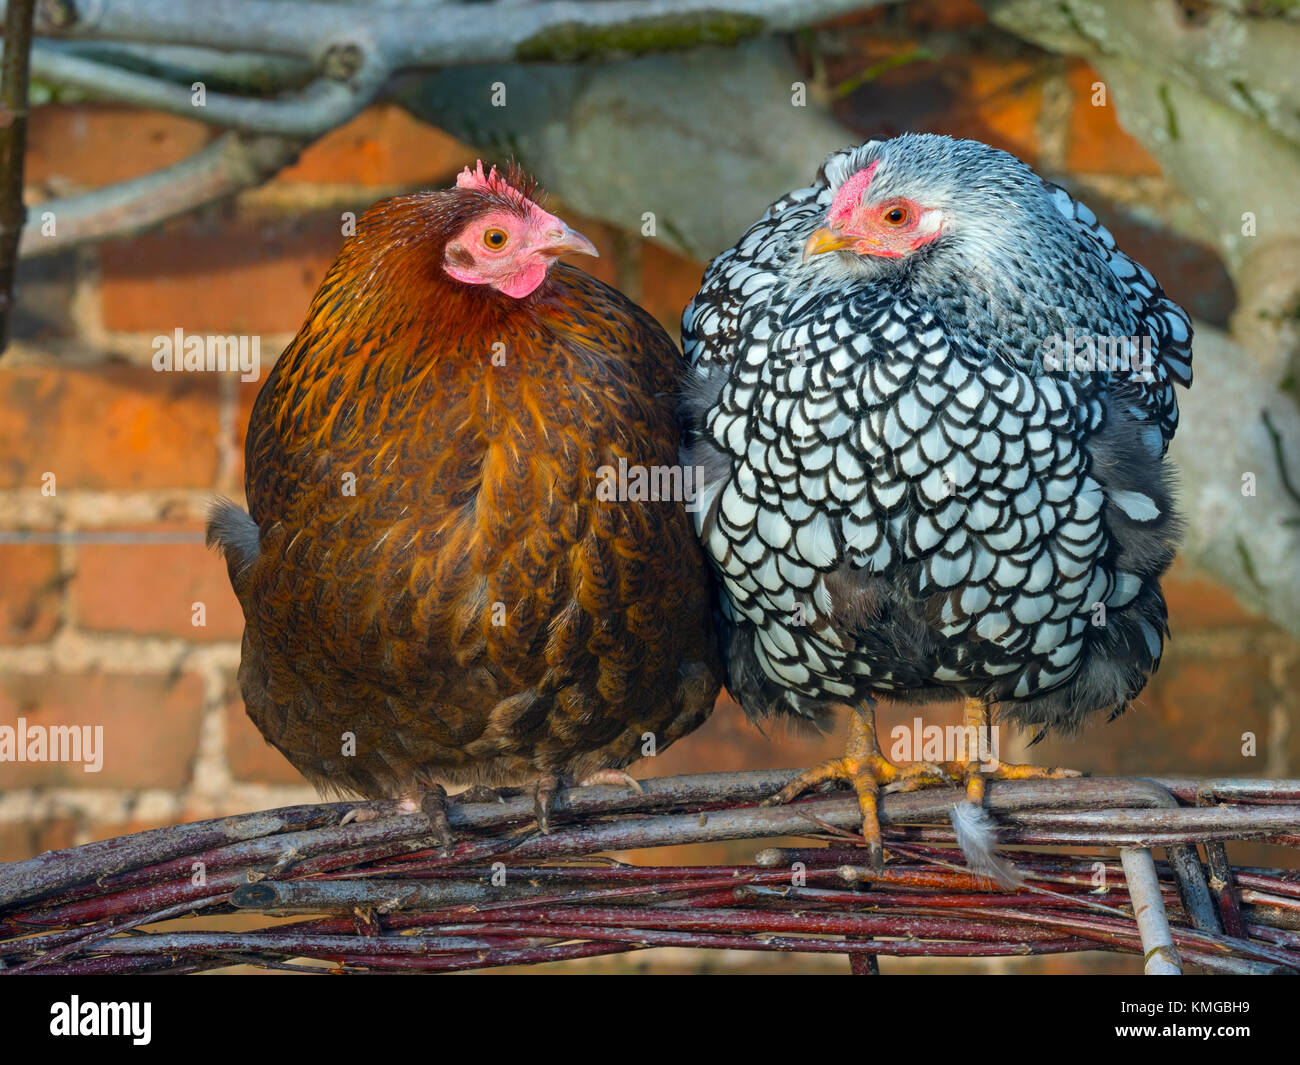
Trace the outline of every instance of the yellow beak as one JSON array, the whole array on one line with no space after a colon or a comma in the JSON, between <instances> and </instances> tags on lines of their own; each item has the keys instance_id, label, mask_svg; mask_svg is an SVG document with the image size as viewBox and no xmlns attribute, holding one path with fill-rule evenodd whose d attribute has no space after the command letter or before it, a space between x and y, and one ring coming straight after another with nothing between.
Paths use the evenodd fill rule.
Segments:
<instances>
[{"instance_id":1,"label":"yellow beak","mask_svg":"<svg viewBox=\"0 0 1300 1065\"><path fill-rule=\"evenodd\" d=\"M804 260L812 256L852 248L861 238L847 236L827 227L823 227L816 230L811 236L805 245L803 255Z\"/></svg>"}]
</instances>

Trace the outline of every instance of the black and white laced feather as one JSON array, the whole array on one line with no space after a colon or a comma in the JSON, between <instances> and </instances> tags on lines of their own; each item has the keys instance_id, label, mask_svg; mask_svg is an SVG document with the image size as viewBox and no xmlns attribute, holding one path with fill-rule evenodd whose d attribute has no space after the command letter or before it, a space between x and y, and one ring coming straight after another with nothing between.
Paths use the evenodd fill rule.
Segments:
<instances>
[{"instance_id":1,"label":"black and white laced feather","mask_svg":"<svg viewBox=\"0 0 1300 1065\"><path fill-rule=\"evenodd\" d=\"M731 249L714 260L683 319L683 345L692 369L685 402L691 434L684 459L704 475L694 520L720 577L730 691L753 718L785 713L823 726L832 706L877 695L917 702L974 696L998 705L999 715L1023 726L1075 728L1093 711L1121 712L1159 663L1168 622L1158 580L1172 559L1179 530L1165 455L1179 415L1174 386L1191 384L1191 325L1146 269L1122 252L1089 209L1009 155L982 144L929 135L908 135L832 153L811 185L784 196ZM839 185L875 162L869 197L903 196L944 211L942 235L905 259L882 259L839 251L803 259L804 244L822 224ZM1089 369L1084 338L1131 338L1131 356L1146 336L1151 359ZM1051 362L1054 340L1084 348L1075 362Z\"/></svg>"}]
</instances>

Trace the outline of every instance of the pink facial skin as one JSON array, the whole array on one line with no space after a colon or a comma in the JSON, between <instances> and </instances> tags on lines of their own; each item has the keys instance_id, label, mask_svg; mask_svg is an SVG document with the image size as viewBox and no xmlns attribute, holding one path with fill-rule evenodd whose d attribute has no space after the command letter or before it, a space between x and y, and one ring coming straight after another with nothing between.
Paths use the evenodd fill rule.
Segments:
<instances>
[{"instance_id":1,"label":"pink facial skin","mask_svg":"<svg viewBox=\"0 0 1300 1065\"><path fill-rule=\"evenodd\" d=\"M483 190L517 204L515 210L504 207L489 210L475 218L448 242L444 256L444 268L451 277L468 284L486 284L512 298L521 299L535 291L545 279L550 263L564 254L599 255L593 244L556 217L546 212L505 182L494 168L486 176L480 161L475 172L467 168L458 178L457 187Z\"/></svg>"},{"instance_id":2,"label":"pink facial skin","mask_svg":"<svg viewBox=\"0 0 1300 1065\"><path fill-rule=\"evenodd\" d=\"M867 195L878 161L850 177L839 189L826 216L826 228L844 239L842 250L849 250L856 254L899 259L938 237L943 231L943 212L928 208L906 197L896 197L876 203L867 203Z\"/></svg>"}]
</instances>

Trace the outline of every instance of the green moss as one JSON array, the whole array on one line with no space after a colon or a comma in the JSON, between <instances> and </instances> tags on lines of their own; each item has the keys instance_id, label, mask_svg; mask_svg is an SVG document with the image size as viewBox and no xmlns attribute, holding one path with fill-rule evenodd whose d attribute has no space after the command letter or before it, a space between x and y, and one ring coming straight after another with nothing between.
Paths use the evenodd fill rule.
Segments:
<instances>
[{"instance_id":1,"label":"green moss","mask_svg":"<svg viewBox=\"0 0 1300 1065\"><path fill-rule=\"evenodd\" d=\"M1077 16L1067 3L1059 3L1059 9L1068 25L1078 36L1084 40L1091 40L1090 36L1084 29Z\"/></svg>"},{"instance_id":2,"label":"green moss","mask_svg":"<svg viewBox=\"0 0 1300 1065\"><path fill-rule=\"evenodd\" d=\"M703 11L689 16L655 16L630 20L617 26L593 27L575 23L564 23L546 29L521 43L516 50L516 58L521 61L546 61L569 62L620 54L636 55L684 49L705 45L733 45L742 40L758 36L764 30L764 21L758 17L721 12Z\"/></svg>"},{"instance_id":3,"label":"green moss","mask_svg":"<svg viewBox=\"0 0 1300 1065\"><path fill-rule=\"evenodd\" d=\"M49 104L74 104L95 99L95 94L33 77L29 84L29 105L34 106Z\"/></svg>"},{"instance_id":4,"label":"green moss","mask_svg":"<svg viewBox=\"0 0 1300 1065\"><path fill-rule=\"evenodd\" d=\"M1292 13L1300 6L1300 0L1252 0L1246 6L1246 13L1254 17L1265 18Z\"/></svg>"},{"instance_id":5,"label":"green moss","mask_svg":"<svg viewBox=\"0 0 1300 1065\"><path fill-rule=\"evenodd\" d=\"M694 244L680 228L673 224L671 220L666 218L660 218L658 223L672 238L678 245L681 248L694 253Z\"/></svg>"},{"instance_id":6,"label":"green moss","mask_svg":"<svg viewBox=\"0 0 1300 1065\"><path fill-rule=\"evenodd\" d=\"M1245 574L1255 588L1262 593L1266 590L1256 574L1253 562L1243 539L1239 535L1235 540L1235 546Z\"/></svg>"},{"instance_id":7,"label":"green moss","mask_svg":"<svg viewBox=\"0 0 1300 1065\"><path fill-rule=\"evenodd\" d=\"M1180 137L1178 121L1170 96L1169 86L1162 83L1158 89L1158 97L1165 112L1167 132L1172 141L1178 141Z\"/></svg>"},{"instance_id":8,"label":"green moss","mask_svg":"<svg viewBox=\"0 0 1300 1065\"><path fill-rule=\"evenodd\" d=\"M1243 80L1235 78L1230 84L1238 96L1254 114L1259 119L1267 121L1267 114L1251 93Z\"/></svg>"},{"instance_id":9,"label":"green moss","mask_svg":"<svg viewBox=\"0 0 1300 1065\"><path fill-rule=\"evenodd\" d=\"M848 78L834 87L832 95L836 98L843 98L889 71L915 62L932 60L936 57L930 49L923 47L919 47L889 57Z\"/></svg>"}]
</instances>

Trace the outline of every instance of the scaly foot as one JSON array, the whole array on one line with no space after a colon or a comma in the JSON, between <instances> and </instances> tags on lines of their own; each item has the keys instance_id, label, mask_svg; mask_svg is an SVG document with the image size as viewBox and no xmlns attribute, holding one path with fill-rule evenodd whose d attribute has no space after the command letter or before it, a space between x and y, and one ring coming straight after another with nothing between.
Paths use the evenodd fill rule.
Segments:
<instances>
[{"instance_id":1,"label":"scaly foot","mask_svg":"<svg viewBox=\"0 0 1300 1065\"><path fill-rule=\"evenodd\" d=\"M868 865L877 873L883 871L883 845L878 811L879 797L882 787L892 791L909 791L941 785L950 785L952 781L943 768L931 762L919 762L898 766L886 759L880 751L875 731L874 708L866 706L855 710L850 722L850 733L845 757L825 761L801 773L778 793L765 801L763 806L785 804L811 788L829 781L848 781L857 795L862 816L862 832L867 850Z\"/></svg>"},{"instance_id":2,"label":"scaly foot","mask_svg":"<svg viewBox=\"0 0 1300 1065\"><path fill-rule=\"evenodd\" d=\"M954 780L965 783L968 800L977 805L983 804L986 780L1052 780L1080 777L1083 773L1071 769L1054 767L1040 767L1022 764L997 762L993 769L985 769L980 762L955 761L944 763L944 769Z\"/></svg>"},{"instance_id":3,"label":"scaly foot","mask_svg":"<svg viewBox=\"0 0 1300 1065\"><path fill-rule=\"evenodd\" d=\"M547 774L536 781L534 787L534 811L539 829L545 834L550 833L550 814L553 810L556 795L562 783L560 778L553 774ZM577 787L602 786L627 787L638 793L645 793L641 784L622 769L606 768L594 772L578 782Z\"/></svg>"},{"instance_id":4,"label":"scaly foot","mask_svg":"<svg viewBox=\"0 0 1300 1065\"><path fill-rule=\"evenodd\" d=\"M449 853L455 841L447 817L447 793L440 784L421 785L399 798L396 813L399 817L423 813L430 822L435 836L445 856ZM354 822L360 824L380 819L382 815L372 807L350 809L340 821L340 827Z\"/></svg>"},{"instance_id":5,"label":"scaly foot","mask_svg":"<svg viewBox=\"0 0 1300 1065\"><path fill-rule=\"evenodd\" d=\"M990 707L980 699L968 698L965 704L963 717L966 734L966 747L957 760L945 762L943 768L954 780L965 785L968 800L976 805L982 805L988 780L1016 780L1063 779L1082 776L1078 771L1062 768L1033 766L999 761L991 752L998 748L992 743Z\"/></svg>"},{"instance_id":6,"label":"scaly foot","mask_svg":"<svg viewBox=\"0 0 1300 1065\"><path fill-rule=\"evenodd\" d=\"M967 802L953 807L952 822L968 867L976 875L990 878L1005 890L1013 890L1023 885L1023 878L1011 864L997 854L995 824L984 807L987 780L1006 780L1061 779L1080 776L1079 772L1068 769L1005 763L997 759L989 704L982 699L968 698L964 708L964 743L956 760L944 763L944 768L956 781L964 783Z\"/></svg>"}]
</instances>

